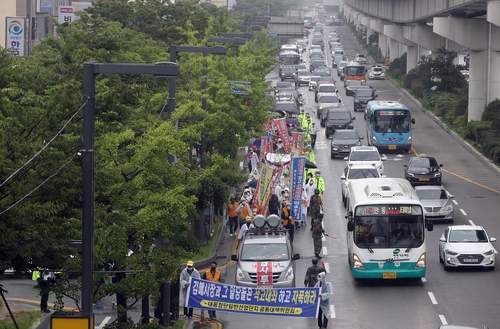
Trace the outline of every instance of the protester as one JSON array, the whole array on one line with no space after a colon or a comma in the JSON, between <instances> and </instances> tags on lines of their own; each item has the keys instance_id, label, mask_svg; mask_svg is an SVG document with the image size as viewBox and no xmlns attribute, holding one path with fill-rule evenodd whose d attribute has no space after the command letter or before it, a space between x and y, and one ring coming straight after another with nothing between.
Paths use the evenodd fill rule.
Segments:
<instances>
[{"instance_id":1,"label":"protester","mask_svg":"<svg viewBox=\"0 0 500 329\"><path fill-rule=\"evenodd\" d=\"M251 221L252 221L252 217L248 216L246 218L246 223L241 226L240 231L238 237L239 242L241 242L242 239L246 231L247 231L250 229L254 228L254 226Z\"/></svg>"},{"instance_id":2,"label":"protester","mask_svg":"<svg viewBox=\"0 0 500 329\"><path fill-rule=\"evenodd\" d=\"M318 258L314 257L312 259L312 266L311 266L307 269L304 281L304 285L307 287L314 287L315 285L318 281L318 274L322 272L326 273L326 269L324 268L322 264L318 264L319 260Z\"/></svg>"},{"instance_id":3,"label":"protester","mask_svg":"<svg viewBox=\"0 0 500 329\"><path fill-rule=\"evenodd\" d=\"M193 308L188 308L186 304L187 302L187 292L190 285L190 278L200 278L200 274L194 267L194 262L191 260L187 262L186 267L181 272L179 282L180 280L180 285L183 297L184 309L184 318L192 319L193 314Z\"/></svg>"},{"instance_id":4,"label":"protester","mask_svg":"<svg viewBox=\"0 0 500 329\"><path fill-rule=\"evenodd\" d=\"M320 214L317 218L313 220L314 223L312 229L312 235L314 247L314 254L316 258L321 259L320 252L321 254L322 248L322 239L323 235L325 232L322 224L323 214Z\"/></svg>"},{"instance_id":5,"label":"protester","mask_svg":"<svg viewBox=\"0 0 500 329\"><path fill-rule=\"evenodd\" d=\"M254 169L258 169L258 157L256 153L252 151L248 154L247 159L248 171L250 175L252 173Z\"/></svg>"},{"instance_id":6,"label":"protester","mask_svg":"<svg viewBox=\"0 0 500 329\"><path fill-rule=\"evenodd\" d=\"M247 217L253 217L253 213L252 210L245 197L242 197L238 206L236 210L237 213L239 218L239 224L240 226L244 224Z\"/></svg>"},{"instance_id":7,"label":"protester","mask_svg":"<svg viewBox=\"0 0 500 329\"><path fill-rule=\"evenodd\" d=\"M216 282L220 282L221 274L219 270L217 270L217 263L213 260L210 265L210 269L205 272L204 275L204 279L209 281ZM216 319L216 311L214 310L208 310L210 320L212 320Z\"/></svg>"},{"instance_id":8,"label":"protester","mask_svg":"<svg viewBox=\"0 0 500 329\"><path fill-rule=\"evenodd\" d=\"M309 201L309 199L304 187L303 186L301 205L302 205L301 210L301 223L300 221L301 226L306 226L307 224L307 216Z\"/></svg>"},{"instance_id":9,"label":"protester","mask_svg":"<svg viewBox=\"0 0 500 329\"><path fill-rule=\"evenodd\" d=\"M277 195L273 193L269 201L268 209L270 214L274 214L279 216L279 199Z\"/></svg>"},{"instance_id":10,"label":"protester","mask_svg":"<svg viewBox=\"0 0 500 329\"><path fill-rule=\"evenodd\" d=\"M291 205L289 202L285 202L283 208L281 215L283 226L286 230L287 228L290 238L290 242L293 243L294 235L295 221L293 217L291 216L292 214Z\"/></svg>"},{"instance_id":11,"label":"protester","mask_svg":"<svg viewBox=\"0 0 500 329\"><path fill-rule=\"evenodd\" d=\"M52 271L46 270L44 270L38 279L39 281L39 285L41 289L41 298L40 305L41 311L45 313L49 313L51 312L48 308L48 300L51 288L55 286L56 280L55 275Z\"/></svg>"},{"instance_id":12,"label":"protester","mask_svg":"<svg viewBox=\"0 0 500 329\"><path fill-rule=\"evenodd\" d=\"M320 307L318 317L318 325L320 329L326 329L328 325L328 319L330 316L330 302L329 298L332 293L332 284L326 281L326 272L322 272L318 274L318 281L314 287L319 287L320 289L319 300L320 298Z\"/></svg>"},{"instance_id":13,"label":"protester","mask_svg":"<svg viewBox=\"0 0 500 329\"><path fill-rule=\"evenodd\" d=\"M280 139L279 139L276 145L276 148L275 153L285 154L285 150L283 141Z\"/></svg>"},{"instance_id":14,"label":"protester","mask_svg":"<svg viewBox=\"0 0 500 329\"><path fill-rule=\"evenodd\" d=\"M312 219L311 224L313 224L314 219L316 219L323 210L324 213L323 203L321 198L319 195L319 189L315 188L314 195L312 195L309 202L311 218ZM311 229L312 231L312 226Z\"/></svg>"},{"instance_id":15,"label":"protester","mask_svg":"<svg viewBox=\"0 0 500 329\"><path fill-rule=\"evenodd\" d=\"M311 138L311 147L314 149L316 141L317 133L318 133L320 129L314 125L316 124L314 123L312 123L311 127L309 129L309 134Z\"/></svg>"},{"instance_id":16,"label":"protester","mask_svg":"<svg viewBox=\"0 0 500 329\"><path fill-rule=\"evenodd\" d=\"M230 231L230 234L231 238L236 232L238 227L238 216L237 209L239 205L236 201L236 200L235 196L231 196L230 201L230 203L228 203L226 212L228 215L228 219Z\"/></svg>"}]
</instances>

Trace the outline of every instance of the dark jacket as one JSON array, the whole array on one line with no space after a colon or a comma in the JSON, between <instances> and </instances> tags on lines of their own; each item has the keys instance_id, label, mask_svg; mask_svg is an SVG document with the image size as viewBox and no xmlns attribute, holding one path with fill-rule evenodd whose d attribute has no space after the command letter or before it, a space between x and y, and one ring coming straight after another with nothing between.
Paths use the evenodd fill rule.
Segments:
<instances>
[{"instance_id":1,"label":"dark jacket","mask_svg":"<svg viewBox=\"0 0 500 329\"><path fill-rule=\"evenodd\" d=\"M275 194L273 194L270 199L269 204L269 210L270 214L274 214L279 216L279 199L277 195Z\"/></svg>"}]
</instances>

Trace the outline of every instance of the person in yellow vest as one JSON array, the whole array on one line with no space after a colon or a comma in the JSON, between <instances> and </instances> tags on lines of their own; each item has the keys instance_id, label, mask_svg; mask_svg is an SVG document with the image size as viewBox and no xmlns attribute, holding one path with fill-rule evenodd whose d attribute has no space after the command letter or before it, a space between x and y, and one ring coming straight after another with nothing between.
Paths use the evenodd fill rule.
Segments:
<instances>
[{"instance_id":1,"label":"person in yellow vest","mask_svg":"<svg viewBox=\"0 0 500 329\"><path fill-rule=\"evenodd\" d=\"M217 264L215 261L211 261L210 269L205 272L204 275L204 279L209 281L216 282L220 282L221 274L219 270L217 270ZM216 311L214 310L208 310L210 320L212 320L216 319Z\"/></svg>"},{"instance_id":2,"label":"person in yellow vest","mask_svg":"<svg viewBox=\"0 0 500 329\"><path fill-rule=\"evenodd\" d=\"M246 218L249 217L253 220L253 213L251 208L247 201L243 196L240 201L240 203L236 210L237 213L239 218L239 223L240 227L246 222Z\"/></svg>"},{"instance_id":3,"label":"person in yellow vest","mask_svg":"<svg viewBox=\"0 0 500 329\"><path fill-rule=\"evenodd\" d=\"M37 269L32 271L32 280L37 282L37 284L33 287L36 288L41 288L40 284L39 283L39 279L41 275L40 274L40 269L38 266Z\"/></svg>"},{"instance_id":4,"label":"person in yellow vest","mask_svg":"<svg viewBox=\"0 0 500 329\"><path fill-rule=\"evenodd\" d=\"M293 243L294 236L295 222L294 218L290 215L292 214L291 205L289 202L285 202L287 203L284 203L282 213L281 215L283 226L286 230L287 229L290 236L290 242Z\"/></svg>"},{"instance_id":5,"label":"person in yellow vest","mask_svg":"<svg viewBox=\"0 0 500 329\"><path fill-rule=\"evenodd\" d=\"M227 206L227 210L226 212L228 215L228 219L230 231L230 236L232 237L236 232L238 228L238 216L237 209L239 205L239 204L234 196L231 196L230 201Z\"/></svg>"},{"instance_id":6,"label":"person in yellow vest","mask_svg":"<svg viewBox=\"0 0 500 329\"><path fill-rule=\"evenodd\" d=\"M323 196L325 189L325 183L323 177L321 177L321 173L320 170L316 170L315 173L315 175L314 182L318 189L319 189L320 193L319 195L323 198Z\"/></svg>"}]
</instances>

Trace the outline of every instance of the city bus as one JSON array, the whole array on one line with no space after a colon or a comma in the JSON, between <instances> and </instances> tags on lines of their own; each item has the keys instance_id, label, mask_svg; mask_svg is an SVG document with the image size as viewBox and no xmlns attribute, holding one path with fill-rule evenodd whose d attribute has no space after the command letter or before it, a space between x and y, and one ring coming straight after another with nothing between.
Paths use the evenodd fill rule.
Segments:
<instances>
[{"instance_id":1,"label":"city bus","mask_svg":"<svg viewBox=\"0 0 500 329\"><path fill-rule=\"evenodd\" d=\"M417 278L425 277L426 271L426 236L425 227L429 231L433 231L433 223L425 219L424 208L412 186L407 180L400 178L388 178L382 177L351 180L347 188L347 231L348 259L354 279L384 279Z\"/></svg>"},{"instance_id":2,"label":"city bus","mask_svg":"<svg viewBox=\"0 0 500 329\"><path fill-rule=\"evenodd\" d=\"M366 107L364 116L366 121L367 139L367 144L371 146L375 146L380 150L391 150L389 151L401 150L407 153L410 151L412 144L412 124L415 124L415 119L412 117L410 109L403 104L396 101L386 101L374 100L368 102Z\"/></svg>"},{"instance_id":3,"label":"city bus","mask_svg":"<svg viewBox=\"0 0 500 329\"><path fill-rule=\"evenodd\" d=\"M295 51L290 50L286 50L279 53L279 59L282 65L296 65L301 63L301 57L299 53Z\"/></svg>"},{"instance_id":4,"label":"city bus","mask_svg":"<svg viewBox=\"0 0 500 329\"><path fill-rule=\"evenodd\" d=\"M346 65L344 69L345 73L345 77L344 84L347 84L347 81L356 80L358 80L362 82L362 84L366 84L366 74L367 70L365 66L355 61L351 61Z\"/></svg>"}]
</instances>

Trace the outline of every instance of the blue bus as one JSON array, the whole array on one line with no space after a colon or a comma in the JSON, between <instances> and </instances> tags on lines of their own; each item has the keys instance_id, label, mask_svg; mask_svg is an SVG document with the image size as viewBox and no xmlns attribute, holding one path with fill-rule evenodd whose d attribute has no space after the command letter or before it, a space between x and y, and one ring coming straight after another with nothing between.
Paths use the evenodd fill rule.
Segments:
<instances>
[{"instance_id":1,"label":"blue bus","mask_svg":"<svg viewBox=\"0 0 500 329\"><path fill-rule=\"evenodd\" d=\"M365 111L365 118L367 125L367 141L368 145L377 147L380 150L401 150L407 153L410 151L412 144L412 124L415 124L415 119L412 118L410 109L403 104L396 101L385 101L376 100L368 102Z\"/></svg>"}]
</instances>

